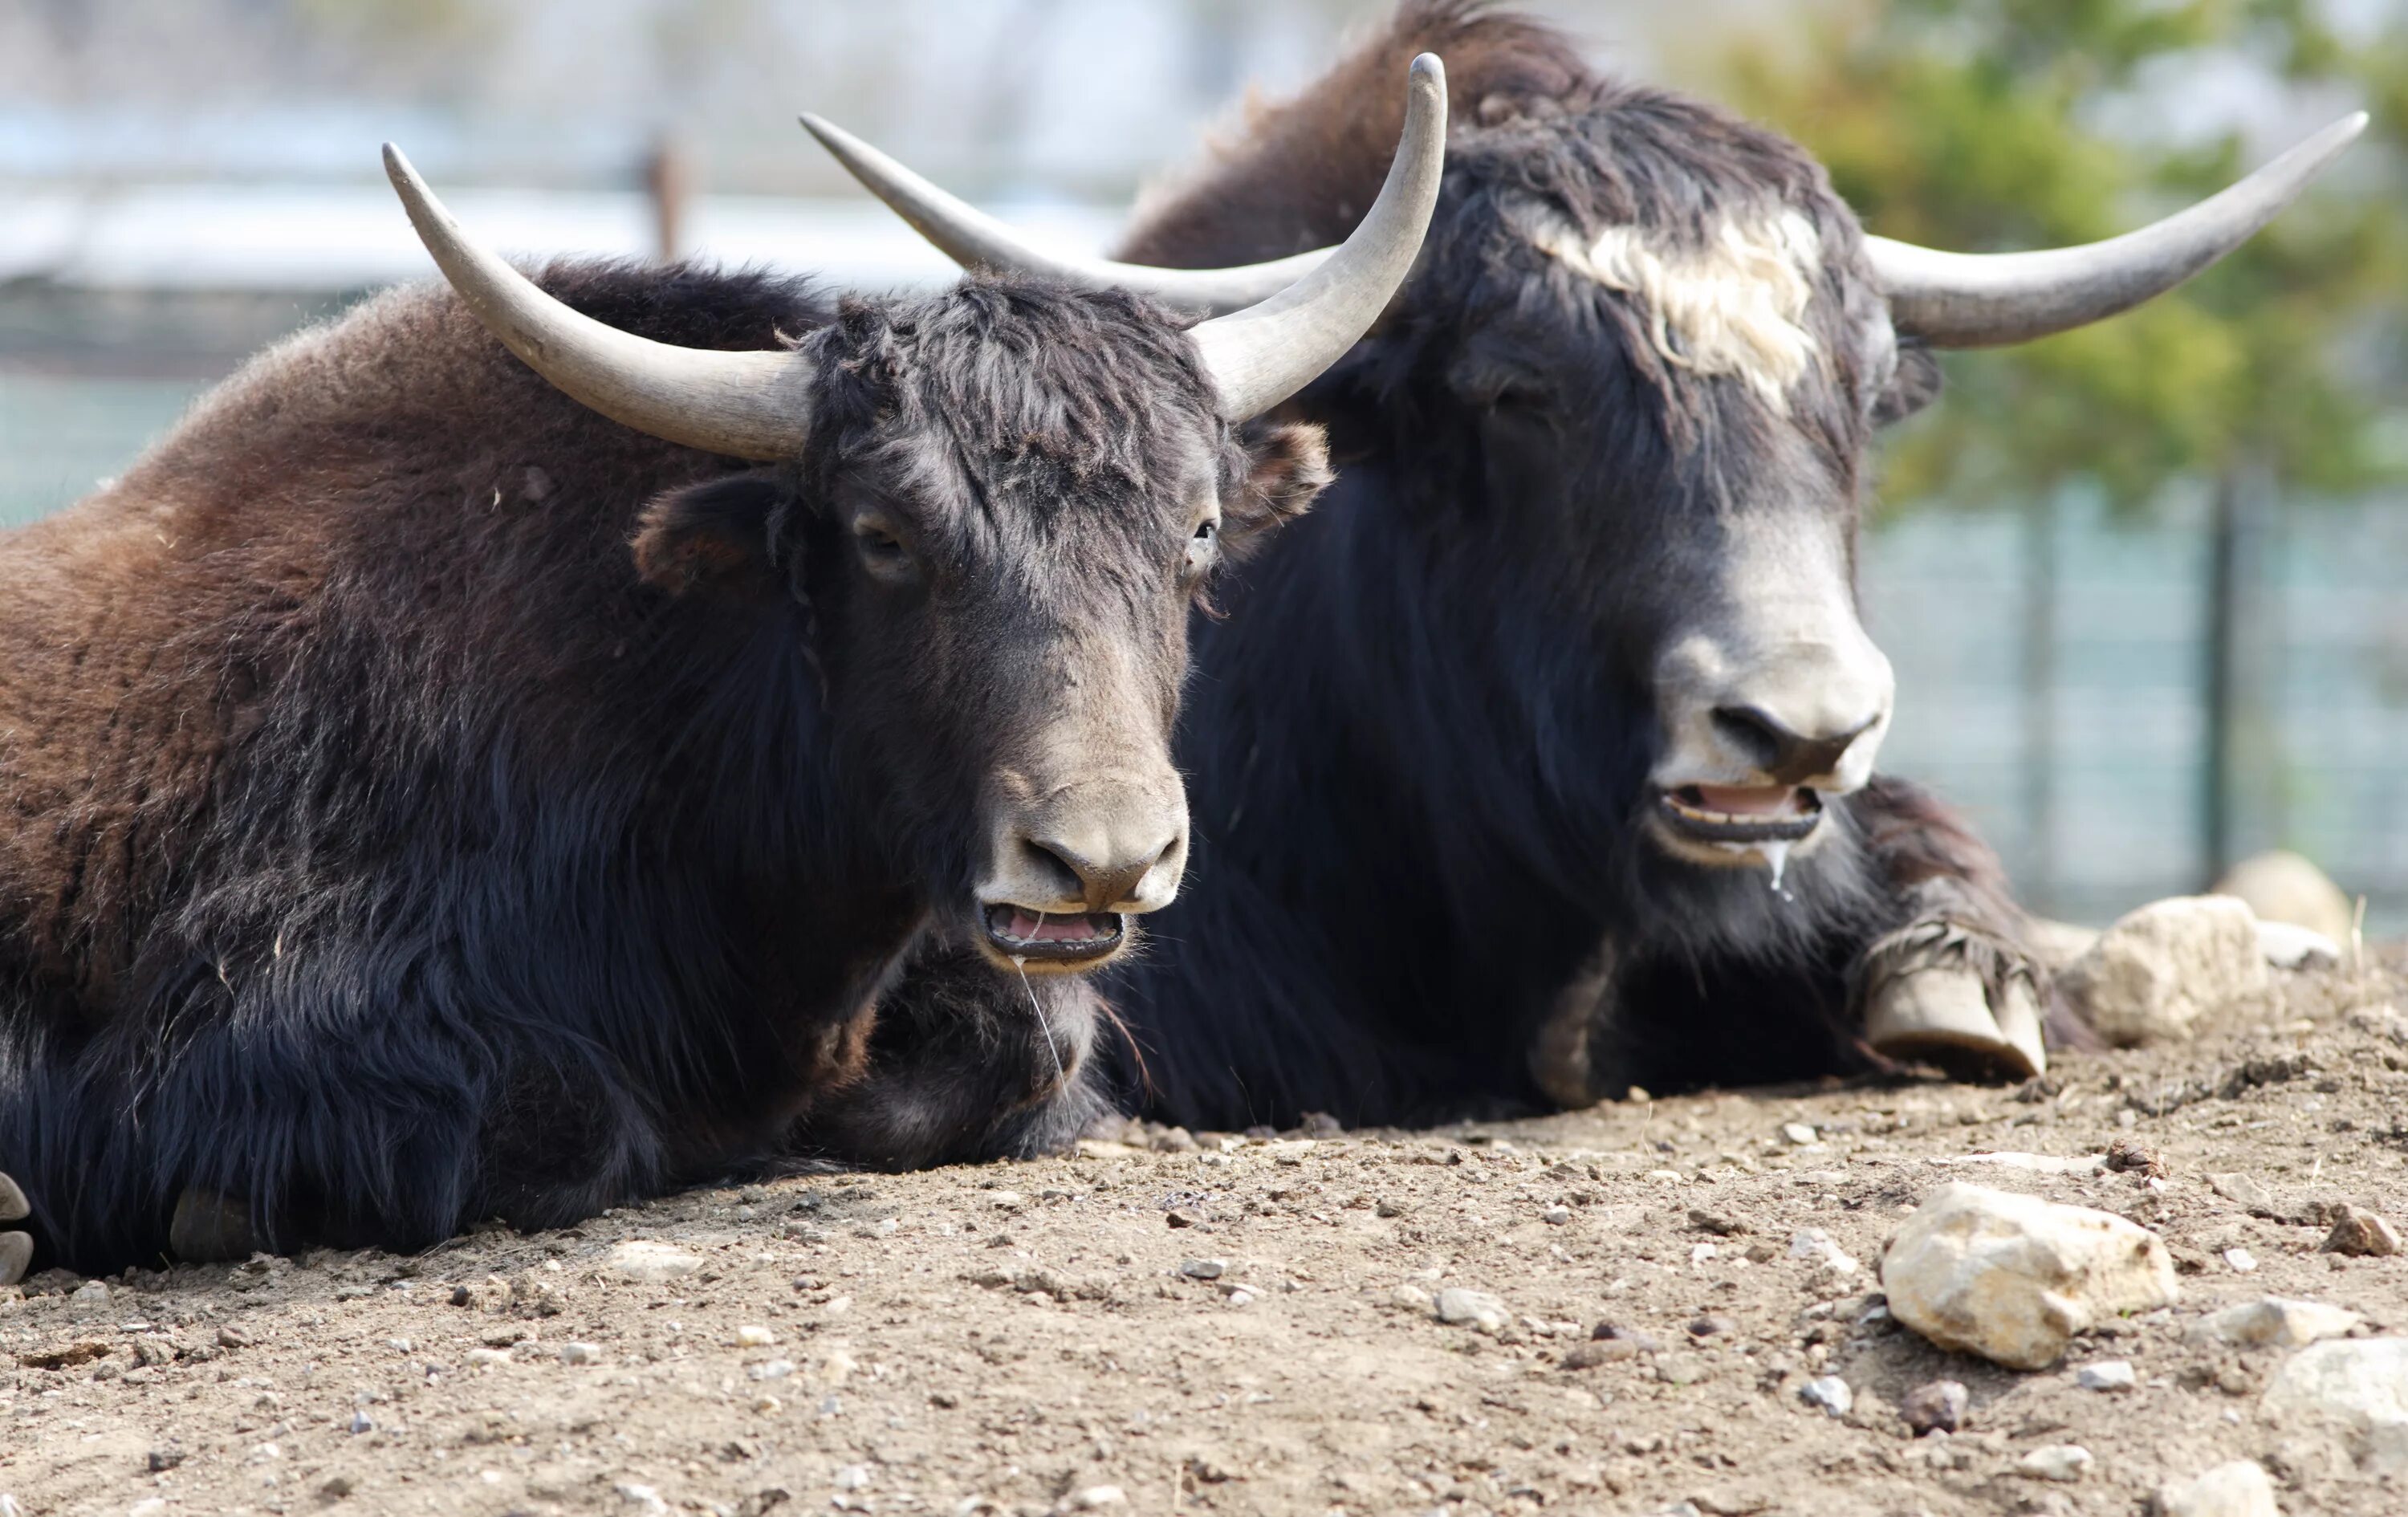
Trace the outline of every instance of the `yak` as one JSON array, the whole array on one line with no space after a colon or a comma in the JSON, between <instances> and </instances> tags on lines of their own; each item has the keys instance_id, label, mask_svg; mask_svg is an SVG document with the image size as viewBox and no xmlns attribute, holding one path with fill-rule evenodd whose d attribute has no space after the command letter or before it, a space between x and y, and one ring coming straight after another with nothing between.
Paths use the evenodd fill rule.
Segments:
<instances>
[{"instance_id":1,"label":"yak","mask_svg":"<svg viewBox=\"0 0 2408 1517\"><path fill-rule=\"evenodd\" d=\"M1364 341L1280 413L1326 427L1340 479L1310 515L1222 588L1226 621L1197 636L1197 683L1178 749L1193 804L1195 879L1146 955L1063 997L1100 994L1131 1033L1125 1088L1151 1115L1193 1125L1293 1124L1307 1110L1384 1123L1582 1105L1630 1091L1785 1081L1921 1059L1995 1078L2034 1075L2067 1026L1992 851L1934 797L1874 766L1894 702L1892 669L1861 623L1854 577L1872 435L1935 396L1938 349L2020 342L2111 316L2180 282L2251 235L2356 136L2364 118L2343 121L2236 187L2141 232L2091 247L2000 255L1942 253L1867 235L1813 158L1786 138L1692 97L1600 76L1557 31L1472 0L1410 0L1377 36L1285 105L1254 107L1240 135L1140 217L1121 256L1148 269L1276 259L1304 268L1378 180L1394 110L1369 87L1399 54L1426 48L1449 58L1456 122L1440 205L1414 275ZM964 263L1101 283L1130 265L1047 259L1000 238L928 184L849 160L857 175Z\"/></svg>"},{"instance_id":2,"label":"yak","mask_svg":"<svg viewBox=\"0 0 2408 1517\"><path fill-rule=\"evenodd\" d=\"M1249 424L1350 348L1412 266L1445 150L1443 73L1417 63L1395 170L1343 251L1271 298L1199 322L1140 293L979 278L937 295L830 300L796 279L685 267L556 264L533 281L469 239L392 148L387 170L450 286L401 289L268 351L215 392L117 483L0 541L0 1219L32 1221L0 1245L7 1280L38 1255L84 1271L311 1242L414 1250L486 1216L546 1226L755 1161L807 1114L824 1142L857 1110L878 1001L909 959L1018 986L1109 961L1180 884L1188 826L1170 747L1190 618L1224 556L1302 508L1326 480L1321 436L1307 424ZM980 1109L953 1120L1004 1142L1009 1123Z\"/></svg>"}]
</instances>

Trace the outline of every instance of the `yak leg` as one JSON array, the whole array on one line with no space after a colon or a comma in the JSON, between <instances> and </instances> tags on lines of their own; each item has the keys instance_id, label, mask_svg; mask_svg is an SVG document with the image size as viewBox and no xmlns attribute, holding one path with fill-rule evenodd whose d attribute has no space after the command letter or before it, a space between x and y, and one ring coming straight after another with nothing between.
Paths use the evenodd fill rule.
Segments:
<instances>
[{"instance_id":1,"label":"yak leg","mask_svg":"<svg viewBox=\"0 0 2408 1517\"><path fill-rule=\"evenodd\" d=\"M857 1080L815 1100L790 1133L784 1149L791 1159L893 1171L1044 1153L1064 1148L1108 1109L1091 1055L1098 1026L1110 1017L1093 986L1080 979L1000 972L972 950L935 949L915 958L899 982L880 998L867 1059Z\"/></svg>"},{"instance_id":2,"label":"yak leg","mask_svg":"<svg viewBox=\"0 0 2408 1517\"><path fill-rule=\"evenodd\" d=\"M2028 919L2013 898L1997 856L1954 814L1916 786L1880 777L1851 801L1871 857L1903 920L1863 950L1852 973L1867 1044L1889 1058L1935 1064L1964 1079L2027 1079L2044 1071L2047 1062L2046 1010L2052 995L2047 970L2027 943Z\"/></svg>"},{"instance_id":3,"label":"yak leg","mask_svg":"<svg viewBox=\"0 0 2408 1517\"><path fill-rule=\"evenodd\" d=\"M189 1187L179 1195L170 1226L170 1251L180 1260L190 1263L240 1262L258 1251L248 1205L239 1198L199 1187Z\"/></svg>"},{"instance_id":4,"label":"yak leg","mask_svg":"<svg viewBox=\"0 0 2408 1517\"><path fill-rule=\"evenodd\" d=\"M26 1232L0 1230L0 1286L13 1285L22 1280L31 1262L33 1240ZM5 1172L0 1172L0 1223L11 1223L26 1219L31 1213L30 1203L16 1181Z\"/></svg>"}]
</instances>

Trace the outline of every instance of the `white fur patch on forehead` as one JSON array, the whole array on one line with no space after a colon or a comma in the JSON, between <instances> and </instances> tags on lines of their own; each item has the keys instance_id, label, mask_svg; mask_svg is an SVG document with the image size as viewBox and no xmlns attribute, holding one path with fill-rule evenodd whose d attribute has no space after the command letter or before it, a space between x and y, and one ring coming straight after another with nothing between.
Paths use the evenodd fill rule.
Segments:
<instances>
[{"instance_id":1,"label":"white fur patch on forehead","mask_svg":"<svg viewBox=\"0 0 2408 1517\"><path fill-rule=\"evenodd\" d=\"M1770 217L1747 222L1726 218L1705 248L1667 247L1635 226L1614 226L1592 241L1560 218L1532 239L1541 250L1605 287L1629 294L1642 305L1650 322L1652 345L1666 363L1698 374L1739 378L1781 414L1788 414L1788 394L1819 356L1819 345L1803 323L1821 263L1820 236L1811 221L1794 209L1784 208Z\"/></svg>"}]
</instances>

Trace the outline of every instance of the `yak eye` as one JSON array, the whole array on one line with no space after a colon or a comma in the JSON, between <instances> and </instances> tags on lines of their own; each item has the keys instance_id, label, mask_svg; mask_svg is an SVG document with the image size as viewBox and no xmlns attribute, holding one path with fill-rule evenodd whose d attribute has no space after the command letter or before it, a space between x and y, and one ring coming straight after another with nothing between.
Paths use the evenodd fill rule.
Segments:
<instances>
[{"instance_id":1,"label":"yak eye","mask_svg":"<svg viewBox=\"0 0 2408 1517\"><path fill-rule=\"evenodd\" d=\"M873 518L861 518L853 524L853 537L856 549L864 562L873 572L891 577L910 570L911 564L909 552L896 534L882 521Z\"/></svg>"},{"instance_id":2,"label":"yak eye","mask_svg":"<svg viewBox=\"0 0 2408 1517\"><path fill-rule=\"evenodd\" d=\"M1186 548L1182 569L1183 578L1192 579L1197 578L1210 569L1217 557L1219 524L1216 518L1207 518L1197 525Z\"/></svg>"}]
</instances>

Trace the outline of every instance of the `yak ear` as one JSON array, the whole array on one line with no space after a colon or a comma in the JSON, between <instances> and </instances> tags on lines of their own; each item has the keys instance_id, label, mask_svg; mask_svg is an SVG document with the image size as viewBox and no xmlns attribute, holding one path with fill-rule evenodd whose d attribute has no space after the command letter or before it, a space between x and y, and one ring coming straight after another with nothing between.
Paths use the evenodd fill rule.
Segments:
<instances>
[{"instance_id":1,"label":"yak ear","mask_svg":"<svg viewBox=\"0 0 2408 1517\"><path fill-rule=\"evenodd\" d=\"M1335 477L1329 463L1326 435L1322 427L1305 422L1250 426L1242 439L1249 465L1233 498L1225 500L1221 538L1225 552L1240 555L1255 546L1279 525L1305 513Z\"/></svg>"},{"instance_id":2,"label":"yak ear","mask_svg":"<svg viewBox=\"0 0 2408 1517\"><path fill-rule=\"evenodd\" d=\"M759 599L774 593L778 579L773 545L791 493L791 486L772 470L725 476L666 492L652 499L642 509L632 547L638 576L646 582L679 596L699 590Z\"/></svg>"},{"instance_id":3,"label":"yak ear","mask_svg":"<svg viewBox=\"0 0 2408 1517\"><path fill-rule=\"evenodd\" d=\"M1936 355L1923 343L1911 341L1900 343L1896 369L1881 394L1875 400L1871 420L1875 427L1885 427L1918 413L1940 396L1945 380Z\"/></svg>"}]
</instances>

